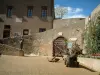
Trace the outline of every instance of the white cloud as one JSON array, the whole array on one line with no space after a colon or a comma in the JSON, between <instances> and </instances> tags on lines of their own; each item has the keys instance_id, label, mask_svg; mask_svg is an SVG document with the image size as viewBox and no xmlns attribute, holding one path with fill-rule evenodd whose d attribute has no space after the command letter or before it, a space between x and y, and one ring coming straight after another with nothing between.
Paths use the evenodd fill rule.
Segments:
<instances>
[{"instance_id":1,"label":"white cloud","mask_svg":"<svg viewBox=\"0 0 100 75\"><path fill-rule=\"evenodd\" d=\"M75 12L78 13L78 12L82 12L84 10L81 8L76 8Z\"/></svg>"},{"instance_id":2,"label":"white cloud","mask_svg":"<svg viewBox=\"0 0 100 75\"><path fill-rule=\"evenodd\" d=\"M62 6L65 8L67 8L68 12L65 14L63 18L65 19L66 18L84 18L87 17L83 14L81 14L85 11L81 8L77 8L69 7L70 6L66 7ZM55 8L61 6L59 5L55 5Z\"/></svg>"},{"instance_id":3,"label":"white cloud","mask_svg":"<svg viewBox=\"0 0 100 75\"><path fill-rule=\"evenodd\" d=\"M81 8L77 8L67 7L68 11L68 13L73 14L71 13L76 14L83 11L83 9Z\"/></svg>"},{"instance_id":4,"label":"white cloud","mask_svg":"<svg viewBox=\"0 0 100 75\"><path fill-rule=\"evenodd\" d=\"M85 18L86 16L82 14L78 14L76 15L68 16L68 18ZM67 18L67 17L66 16L66 18Z\"/></svg>"},{"instance_id":5,"label":"white cloud","mask_svg":"<svg viewBox=\"0 0 100 75\"><path fill-rule=\"evenodd\" d=\"M64 19L69 18L86 18L87 16L83 14L74 14L70 15L66 15L62 18Z\"/></svg>"},{"instance_id":6,"label":"white cloud","mask_svg":"<svg viewBox=\"0 0 100 75\"><path fill-rule=\"evenodd\" d=\"M61 6L57 4L53 7L55 8Z\"/></svg>"}]
</instances>

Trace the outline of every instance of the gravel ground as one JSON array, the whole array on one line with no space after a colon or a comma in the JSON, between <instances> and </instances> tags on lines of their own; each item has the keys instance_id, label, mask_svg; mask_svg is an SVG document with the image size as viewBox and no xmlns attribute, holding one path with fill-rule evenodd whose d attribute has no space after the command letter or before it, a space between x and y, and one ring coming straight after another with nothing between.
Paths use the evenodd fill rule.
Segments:
<instances>
[{"instance_id":1,"label":"gravel ground","mask_svg":"<svg viewBox=\"0 0 100 75\"><path fill-rule=\"evenodd\" d=\"M0 57L0 75L98 75L98 73L96 72L92 72L86 69L82 68L71 68L65 67L64 63L61 59L59 62L55 63L48 62L47 57L26 57L10 56L6 56L4 55Z\"/></svg>"}]
</instances>

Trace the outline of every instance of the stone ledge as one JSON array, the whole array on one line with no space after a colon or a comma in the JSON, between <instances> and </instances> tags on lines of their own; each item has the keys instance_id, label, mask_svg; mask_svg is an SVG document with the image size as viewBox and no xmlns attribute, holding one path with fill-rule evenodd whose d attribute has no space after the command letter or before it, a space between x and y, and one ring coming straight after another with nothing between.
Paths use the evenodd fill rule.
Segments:
<instances>
[{"instance_id":1,"label":"stone ledge","mask_svg":"<svg viewBox=\"0 0 100 75\"><path fill-rule=\"evenodd\" d=\"M90 69L95 71L100 72L100 60L98 59L86 58L78 57L78 61L81 62L79 63L86 67Z\"/></svg>"}]
</instances>

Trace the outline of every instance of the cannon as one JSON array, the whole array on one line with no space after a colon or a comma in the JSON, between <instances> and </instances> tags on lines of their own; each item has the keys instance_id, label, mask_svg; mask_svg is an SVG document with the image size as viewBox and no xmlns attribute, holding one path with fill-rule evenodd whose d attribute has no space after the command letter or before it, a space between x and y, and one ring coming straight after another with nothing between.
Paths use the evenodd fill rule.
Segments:
<instances>
[{"instance_id":1,"label":"cannon","mask_svg":"<svg viewBox=\"0 0 100 75\"><path fill-rule=\"evenodd\" d=\"M71 54L73 55L68 55L65 59L65 63L66 67L79 67L79 62L77 62L77 58L76 54Z\"/></svg>"},{"instance_id":2,"label":"cannon","mask_svg":"<svg viewBox=\"0 0 100 75\"><path fill-rule=\"evenodd\" d=\"M66 67L79 67L79 62L77 60L77 56L80 54L82 54L82 49L80 49L79 45L75 43L74 44L73 42L72 47L73 48L67 49L67 54L66 52L67 56L65 59L65 63Z\"/></svg>"}]
</instances>

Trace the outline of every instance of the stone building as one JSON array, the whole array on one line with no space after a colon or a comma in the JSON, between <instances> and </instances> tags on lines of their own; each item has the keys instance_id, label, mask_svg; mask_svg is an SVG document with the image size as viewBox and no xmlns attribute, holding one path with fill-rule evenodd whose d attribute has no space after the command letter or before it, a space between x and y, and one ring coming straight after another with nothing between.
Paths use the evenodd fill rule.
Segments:
<instances>
[{"instance_id":1,"label":"stone building","mask_svg":"<svg viewBox=\"0 0 100 75\"><path fill-rule=\"evenodd\" d=\"M81 18L65 19L55 19L54 21L54 0L42 0L42 2L39 2L39 0L4 0L0 0L0 5L3 7L0 7L0 39L5 38L12 37L10 38L17 36L30 35L28 36L24 36L23 49L25 54L36 54L50 56L54 55L58 53L59 54L59 51L56 52L55 49L57 50L59 45L61 44L63 45L59 47L62 48L64 50L65 45L66 47L65 40L69 40L71 38L77 38L78 40L77 42L80 46L82 49L82 40L81 35L84 29L85 23L85 18ZM20 47L20 42L17 40L16 42L16 38L14 39L8 39L7 45L8 45L12 46L16 48ZM58 46L54 46L57 45L58 43ZM61 55L57 55L59 56ZM43 33L40 33L41 32ZM60 41L62 42L59 42ZM5 51L6 53L6 50Z\"/></svg>"},{"instance_id":2,"label":"stone building","mask_svg":"<svg viewBox=\"0 0 100 75\"><path fill-rule=\"evenodd\" d=\"M41 0L43 1L37 0L0 0L0 39L3 38L12 37L20 35L20 36L25 35L33 35L35 33L42 32L53 28L53 24L54 10L54 0Z\"/></svg>"},{"instance_id":3,"label":"stone building","mask_svg":"<svg viewBox=\"0 0 100 75\"><path fill-rule=\"evenodd\" d=\"M84 30L85 24L85 18L75 18L71 19L58 19L54 20L53 29L49 30L45 31L47 32L37 33L29 37L25 40L24 41L24 45L23 50L24 48L25 53L29 53L29 54L33 53L33 54L35 53L36 54L48 56L52 56L60 53L61 50L65 50L65 46L67 46L65 42L66 39L66 41L69 40L71 38L77 38L77 42L79 46L80 44L81 50L83 47L82 38L82 34ZM58 56L60 56L59 54Z\"/></svg>"},{"instance_id":4,"label":"stone building","mask_svg":"<svg viewBox=\"0 0 100 75\"><path fill-rule=\"evenodd\" d=\"M53 29L47 31L42 33L40 33L34 34L36 35L32 37L35 39L32 43L34 47L30 50L32 50L31 52L34 50L38 51L40 55L53 56L55 54L56 54L54 50L55 50L54 47L56 46L54 46L56 39L58 42L61 37L63 42L63 40L69 40L71 38L77 38L77 42L83 50L83 53L86 54L86 52L84 48L85 44L85 42L83 40L82 35L85 30L88 26L88 22L91 21L95 21L98 15L99 17L100 13L100 5L99 5L92 11L94 12L91 12L90 16L89 16L86 18L81 18L65 19L55 19L53 23ZM61 42L58 43L58 44L59 45Z\"/></svg>"},{"instance_id":5,"label":"stone building","mask_svg":"<svg viewBox=\"0 0 100 75\"><path fill-rule=\"evenodd\" d=\"M90 16L86 17L85 22L85 28L87 27L89 26L87 26L89 21L91 21L95 22L98 16L100 16L100 4L91 12Z\"/></svg>"},{"instance_id":6,"label":"stone building","mask_svg":"<svg viewBox=\"0 0 100 75\"><path fill-rule=\"evenodd\" d=\"M77 38L77 43L81 46L79 47L83 48L82 38L82 34L84 30L85 24L85 18L74 18L70 19L58 19L54 20L53 25L53 29L51 29L41 33L34 33L34 34L29 36L25 36L23 37L24 39L23 46L23 50L26 56L28 53L28 55L32 54L46 56L55 56L53 55L61 56L61 54L59 53L64 53L63 52L63 50L66 50L64 49L68 46L67 45L65 41L69 40L71 38ZM13 39L14 41L15 39L15 42L10 39L8 39L8 45L12 46L16 48L17 46L17 49L20 44L17 39L17 42L16 39L17 38ZM6 51L8 50L3 51L6 52L3 54L7 54ZM9 51L8 53L12 54L10 53Z\"/></svg>"},{"instance_id":7,"label":"stone building","mask_svg":"<svg viewBox=\"0 0 100 75\"><path fill-rule=\"evenodd\" d=\"M28 36L24 36L23 49L24 53L29 55L30 54L40 55L47 56L61 56L61 54L59 54L64 52L61 50L65 50L65 48L67 45L65 41L67 41L70 39L75 38L77 39L76 44L77 42L78 46L79 44L81 49L85 49L84 48L84 44L82 36L83 32L86 28L88 24L88 22L94 18L93 15L95 15L95 12L96 14L98 9L99 11L99 6L90 14L92 15L86 18L80 18L62 19L53 19L54 15L54 4L53 0L43 0L43 1L39 3L38 0L5 0L1 0L0 5L1 5L5 8L0 7L1 10L4 10L2 11L0 11L0 38L4 38L9 36L10 37L16 36L19 35L30 35ZM10 46L16 47L17 44L13 42ZM10 9L7 12L6 8ZM84 50L82 51L85 52ZM4 34L5 32L5 36ZM5 51L6 53L6 50Z\"/></svg>"},{"instance_id":8,"label":"stone building","mask_svg":"<svg viewBox=\"0 0 100 75\"><path fill-rule=\"evenodd\" d=\"M95 21L96 20L99 15L100 17L100 3L91 13L91 21Z\"/></svg>"}]
</instances>

